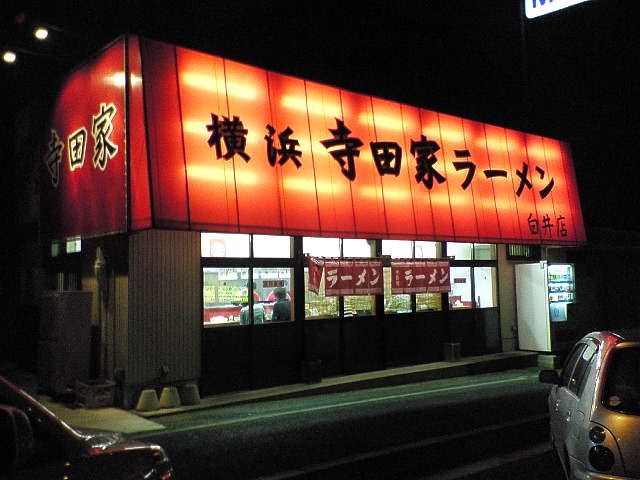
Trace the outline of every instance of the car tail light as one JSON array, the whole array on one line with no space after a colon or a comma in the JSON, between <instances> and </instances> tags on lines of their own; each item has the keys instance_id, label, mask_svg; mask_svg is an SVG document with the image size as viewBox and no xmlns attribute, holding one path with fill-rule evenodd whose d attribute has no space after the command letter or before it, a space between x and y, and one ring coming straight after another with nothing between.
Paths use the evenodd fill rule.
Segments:
<instances>
[{"instance_id":1,"label":"car tail light","mask_svg":"<svg viewBox=\"0 0 640 480\"><path fill-rule=\"evenodd\" d=\"M173 478L173 470L172 466L168 457L164 451L161 447L157 445L153 445L152 450L152 454L156 463L155 470L157 474L157 478L160 480L168 480Z\"/></svg>"},{"instance_id":2,"label":"car tail light","mask_svg":"<svg viewBox=\"0 0 640 480\"><path fill-rule=\"evenodd\" d=\"M597 470L602 471L609 471L614 463L614 455L612 451L608 448L602 445L596 445L589 450L589 461L593 467Z\"/></svg>"},{"instance_id":3,"label":"car tail light","mask_svg":"<svg viewBox=\"0 0 640 480\"><path fill-rule=\"evenodd\" d=\"M596 444L600 444L605 440L606 436L605 429L600 426L594 426L589 432L589 437L592 442Z\"/></svg>"}]
</instances>

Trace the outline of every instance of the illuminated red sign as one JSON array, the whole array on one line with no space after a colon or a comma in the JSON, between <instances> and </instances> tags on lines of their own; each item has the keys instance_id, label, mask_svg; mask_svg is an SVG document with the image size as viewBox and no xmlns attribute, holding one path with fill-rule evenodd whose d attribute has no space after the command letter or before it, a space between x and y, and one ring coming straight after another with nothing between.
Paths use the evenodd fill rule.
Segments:
<instances>
[{"instance_id":1,"label":"illuminated red sign","mask_svg":"<svg viewBox=\"0 0 640 480\"><path fill-rule=\"evenodd\" d=\"M112 67L111 75L124 71L123 58L129 71L127 121L129 146L127 150L128 216L123 215L128 229L161 228L277 234L486 242L576 245L586 240L569 146L559 141L355 93L245 65L219 57L136 37L128 37L125 56L120 42L105 53L119 48L121 63ZM93 115L109 115L111 103L121 112L115 100L96 90L89 95ZM119 150L103 170L107 171L123 153L122 115L114 115L110 137ZM70 118L61 139L84 125ZM117 185L107 185L108 190L124 197ZM70 170L60 174L61 179L77 172ZM62 197L63 202L77 197Z\"/></svg>"},{"instance_id":2,"label":"illuminated red sign","mask_svg":"<svg viewBox=\"0 0 640 480\"><path fill-rule=\"evenodd\" d=\"M46 142L43 155L42 198L42 216L49 221L43 223L44 233L50 237L60 239L73 236L89 236L126 230L125 135L124 41L120 40L89 63L75 70L62 89L55 104L49 128L45 133Z\"/></svg>"}]
</instances>

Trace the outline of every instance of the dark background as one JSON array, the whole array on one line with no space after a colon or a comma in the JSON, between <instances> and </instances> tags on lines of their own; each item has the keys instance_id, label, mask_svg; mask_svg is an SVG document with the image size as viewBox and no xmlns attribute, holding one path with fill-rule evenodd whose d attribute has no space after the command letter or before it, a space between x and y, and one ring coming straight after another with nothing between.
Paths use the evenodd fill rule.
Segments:
<instances>
[{"instance_id":1,"label":"dark background","mask_svg":"<svg viewBox=\"0 0 640 480\"><path fill-rule=\"evenodd\" d=\"M430 109L565 140L571 143L587 231L599 228L640 231L640 215L635 214L637 169L636 142L639 124L637 107L638 77L632 67L638 45L638 21L629 10L632 1L594 0L537 19L521 21L520 0L449 0L349 2L345 1L251 2L134 1L17 3L2 12L2 44L30 50L11 66L2 65L4 106L2 110L4 140L2 159L5 169L3 195L8 221L21 206L11 206L10 190L21 187L24 174L16 174L13 168L31 159L15 158L16 110L33 101L45 107L64 73L119 34L128 31L206 51L263 68ZM33 39L32 26L39 21L55 27L45 43Z\"/></svg>"}]
</instances>

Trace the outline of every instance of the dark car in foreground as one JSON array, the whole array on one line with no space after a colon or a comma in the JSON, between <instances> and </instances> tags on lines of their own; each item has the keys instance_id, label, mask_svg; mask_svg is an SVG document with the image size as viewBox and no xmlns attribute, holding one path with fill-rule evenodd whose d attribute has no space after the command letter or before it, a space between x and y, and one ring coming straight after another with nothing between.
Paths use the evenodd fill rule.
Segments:
<instances>
[{"instance_id":1,"label":"dark car in foreground","mask_svg":"<svg viewBox=\"0 0 640 480\"><path fill-rule=\"evenodd\" d=\"M173 470L168 457L160 446L127 439L118 433L98 431L80 431L67 424L27 393L0 375L0 479L78 479L167 480L173 478Z\"/></svg>"},{"instance_id":2,"label":"dark car in foreground","mask_svg":"<svg viewBox=\"0 0 640 480\"><path fill-rule=\"evenodd\" d=\"M623 333L593 332L583 337L572 349L560 374L553 370L543 370L540 374L541 381L553 384L548 400L551 441L563 467L567 479L616 480L640 479L640 337L634 332Z\"/></svg>"}]
</instances>

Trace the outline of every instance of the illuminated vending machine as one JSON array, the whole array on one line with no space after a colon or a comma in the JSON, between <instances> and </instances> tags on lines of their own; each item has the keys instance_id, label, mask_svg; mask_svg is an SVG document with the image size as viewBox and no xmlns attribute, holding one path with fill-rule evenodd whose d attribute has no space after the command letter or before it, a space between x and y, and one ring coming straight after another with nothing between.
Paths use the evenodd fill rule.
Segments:
<instances>
[{"instance_id":1,"label":"illuminated vending machine","mask_svg":"<svg viewBox=\"0 0 640 480\"><path fill-rule=\"evenodd\" d=\"M575 285L574 264L549 263L544 261L534 264L519 264L515 266L518 333L519 349L546 352L552 352L552 339L551 332L553 323L567 321L567 304L575 302Z\"/></svg>"}]
</instances>

